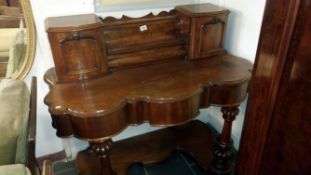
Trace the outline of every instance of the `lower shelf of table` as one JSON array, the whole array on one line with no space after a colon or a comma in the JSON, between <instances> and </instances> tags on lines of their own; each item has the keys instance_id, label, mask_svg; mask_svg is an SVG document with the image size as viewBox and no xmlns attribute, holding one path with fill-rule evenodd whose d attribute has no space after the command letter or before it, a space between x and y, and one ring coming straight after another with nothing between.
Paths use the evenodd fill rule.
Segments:
<instances>
[{"instance_id":1,"label":"lower shelf of table","mask_svg":"<svg viewBox=\"0 0 311 175\"><path fill-rule=\"evenodd\" d=\"M192 121L185 125L167 128L153 132L131 138L114 143L110 156L112 167L117 175L133 175L131 174L139 175L138 172L143 170L152 171L153 172L148 174L163 175L163 169L167 169L168 174L173 175L180 171L177 171L173 167L170 169L165 167L188 165L193 165L197 172L196 175L201 175L198 173L202 172L206 175L212 168L211 163L213 159L213 155L212 148L215 143L215 132L207 125L199 121ZM96 156L90 149L86 149L78 154L75 164L79 171L82 175L92 175L99 174L99 162ZM74 163L67 163L73 167ZM186 173L187 166L182 168L185 168L185 173ZM194 171L192 170L188 168L189 172ZM184 160L177 159L183 157ZM58 165L59 168L64 165ZM191 175L193 174L184 174L187 175ZM72 171L76 171L73 168ZM179 172L178 175L182 175ZM176 164L174 164L174 159Z\"/></svg>"}]
</instances>

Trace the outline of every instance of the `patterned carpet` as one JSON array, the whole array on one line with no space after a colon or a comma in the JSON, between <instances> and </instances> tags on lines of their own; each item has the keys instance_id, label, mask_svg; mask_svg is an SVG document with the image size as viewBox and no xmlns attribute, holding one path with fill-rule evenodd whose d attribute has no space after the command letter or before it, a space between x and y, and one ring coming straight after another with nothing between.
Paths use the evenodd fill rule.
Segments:
<instances>
[{"instance_id":1,"label":"patterned carpet","mask_svg":"<svg viewBox=\"0 0 311 175\"><path fill-rule=\"evenodd\" d=\"M156 164L150 165L145 165L145 166L139 163L134 164L128 168L128 175L207 175L204 170L197 165L194 159L190 156L186 154L179 152L175 151L167 160L165 160Z\"/></svg>"},{"instance_id":2,"label":"patterned carpet","mask_svg":"<svg viewBox=\"0 0 311 175\"><path fill-rule=\"evenodd\" d=\"M128 170L128 175L209 175L204 170L197 165L194 159L190 156L186 154L176 151L169 157L169 158L161 162L155 164L149 165L143 165L140 163L135 163L130 166ZM60 161L53 164L53 175L78 175L78 173L76 169L75 168L75 161L67 162Z\"/></svg>"}]
</instances>

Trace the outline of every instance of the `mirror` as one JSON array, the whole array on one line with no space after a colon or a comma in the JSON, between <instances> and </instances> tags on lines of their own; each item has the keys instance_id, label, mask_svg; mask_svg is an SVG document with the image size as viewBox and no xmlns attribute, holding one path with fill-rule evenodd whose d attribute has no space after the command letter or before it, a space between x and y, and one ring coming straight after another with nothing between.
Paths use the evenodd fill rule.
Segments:
<instances>
[{"instance_id":1,"label":"mirror","mask_svg":"<svg viewBox=\"0 0 311 175\"><path fill-rule=\"evenodd\" d=\"M35 49L35 31L34 22L31 9L29 0L0 0L0 65L0 82L2 78L22 79L26 76L30 69L32 65L34 59Z\"/></svg>"}]
</instances>

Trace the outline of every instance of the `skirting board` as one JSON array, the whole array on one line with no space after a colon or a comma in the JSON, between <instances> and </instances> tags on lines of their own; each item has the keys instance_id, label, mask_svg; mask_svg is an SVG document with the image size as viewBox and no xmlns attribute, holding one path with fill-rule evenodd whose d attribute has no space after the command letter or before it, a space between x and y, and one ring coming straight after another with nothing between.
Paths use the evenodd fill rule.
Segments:
<instances>
[{"instance_id":1,"label":"skirting board","mask_svg":"<svg viewBox=\"0 0 311 175\"><path fill-rule=\"evenodd\" d=\"M38 157L37 160L38 165L40 168L41 170L43 163L43 161L46 160L50 160L52 162L58 161L63 159L66 158L66 155L64 150L54 153L42 156L43 157Z\"/></svg>"}]
</instances>

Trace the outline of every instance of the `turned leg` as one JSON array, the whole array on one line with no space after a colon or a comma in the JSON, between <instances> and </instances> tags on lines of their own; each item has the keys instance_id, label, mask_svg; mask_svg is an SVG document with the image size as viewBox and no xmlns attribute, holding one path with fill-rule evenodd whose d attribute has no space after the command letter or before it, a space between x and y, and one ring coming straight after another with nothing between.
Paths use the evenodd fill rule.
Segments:
<instances>
[{"instance_id":1,"label":"turned leg","mask_svg":"<svg viewBox=\"0 0 311 175\"><path fill-rule=\"evenodd\" d=\"M232 170L231 160L232 156L232 148L233 142L231 138L232 123L235 119L239 112L238 106L234 106L232 107L223 107L222 106L221 111L223 114L224 121L224 125L221 134L217 140L214 150L214 159L213 164L214 172L217 174L230 174Z\"/></svg>"},{"instance_id":2,"label":"turned leg","mask_svg":"<svg viewBox=\"0 0 311 175\"><path fill-rule=\"evenodd\" d=\"M101 171L101 175L114 175L110 162L110 160L108 154L112 146L112 141L111 139L107 139L107 140L98 141L90 142L90 147L95 153L100 160Z\"/></svg>"}]
</instances>

